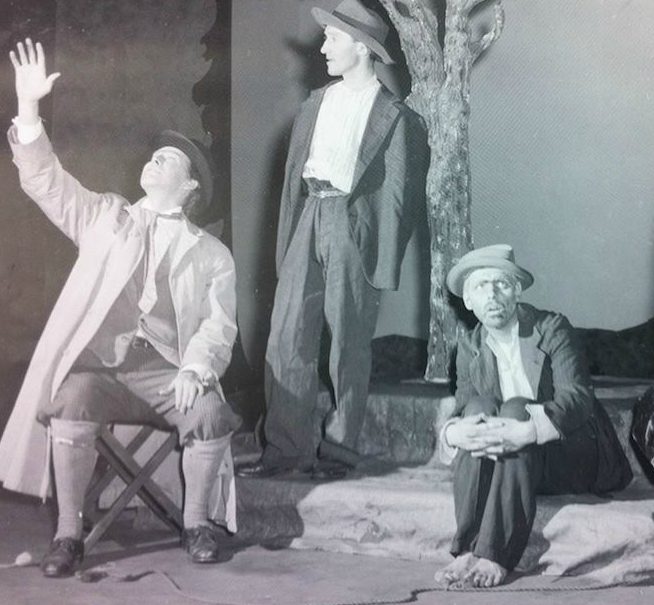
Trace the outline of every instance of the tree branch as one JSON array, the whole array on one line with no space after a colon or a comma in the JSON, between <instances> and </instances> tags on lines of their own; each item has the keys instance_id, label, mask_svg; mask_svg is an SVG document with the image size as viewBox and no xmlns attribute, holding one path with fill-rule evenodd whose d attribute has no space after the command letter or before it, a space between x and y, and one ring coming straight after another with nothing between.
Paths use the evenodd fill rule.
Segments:
<instances>
[{"instance_id":1,"label":"tree branch","mask_svg":"<svg viewBox=\"0 0 654 605\"><path fill-rule=\"evenodd\" d=\"M380 0L397 30L412 82L412 91L406 102L424 116L428 107L419 107L421 100L429 98L428 89L434 93L434 83L438 89L444 80L443 61L443 52L438 39L438 19L436 13L429 8L430 0Z\"/></svg>"},{"instance_id":2,"label":"tree branch","mask_svg":"<svg viewBox=\"0 0 654 605\"><path fill-rule=\"evenodd\" d=\"M464 0L461 5L462 13L466 15L470 14L474 8L489 0Z\"/></svg>"},{"instance_id":3,"label":"tree branch","mask_svg":"<svg viewBox=\"0 0 654 605\"><path fill-rule=\"evenodd\" d=\"M502 4L502 0L497 0L494 6L494 23L493 28L476 41L472 41L470 46L473 63L499 38L503 30L505 19L505 12Z\"/></svg>"}]
</instances>

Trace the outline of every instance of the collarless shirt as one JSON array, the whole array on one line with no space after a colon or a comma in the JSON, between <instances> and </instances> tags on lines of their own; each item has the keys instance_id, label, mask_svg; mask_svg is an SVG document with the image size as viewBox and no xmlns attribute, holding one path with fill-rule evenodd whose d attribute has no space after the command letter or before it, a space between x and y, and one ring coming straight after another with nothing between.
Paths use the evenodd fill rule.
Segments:
<instances>
[{"instance_id":1,"label":"collarless shirt","mask_svg":"<svg viewBox=\"0 0 654 605\"><path fill-rule=\"evenodd\" d=\"M502 341L489 332L486 338L486 343L496 357L498 374L503 401L507 401L515 397L521 397L534 401L538 395L533 390L525 371L520 348L519 329L519 321L511 329L510 339ZM537 438L537 444L542 444L560 438L560 434L547 415L542 404L532 403L525 406L534 424Z\"/></svg>"},{"instance_id":2,"label":"collarless shirt","mask_svg":"<svg viewBox=\"0 0 654 605\"><path fill-rule=\"evenodd\" d=\"M342 80L326 89L317 117L308 158L303 170L303 177L328 181L336 188L348 194L351 190L355 169L360 147L372 107L381 86L378 80L374 76L363 89L352 90Z\"/></svg>"},{"instance_id":3,"label":"collarless shirt","mask_svg":"<svg viewBox=\"0 0 654 605\"><path fill-rule=\"evenodd\" d=\"M534 401L535 395L526 375L521 355L519 339L519 324L517 320L512 328L509 340L503 341L494 336L491 332L487 332L486 343L494 354L496 359L501 392L504 401L517 397L523 397Z\"/></svg>"}]
</instances>

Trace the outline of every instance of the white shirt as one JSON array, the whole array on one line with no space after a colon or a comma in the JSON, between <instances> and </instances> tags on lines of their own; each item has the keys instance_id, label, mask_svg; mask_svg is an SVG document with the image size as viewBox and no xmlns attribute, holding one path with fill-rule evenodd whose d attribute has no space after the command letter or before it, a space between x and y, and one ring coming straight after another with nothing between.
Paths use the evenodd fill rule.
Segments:
<instances>
[{"instance_id":1,"label":"white shirt","mask_svg":"<svg viewBox=\"0 0 654 605\"><path fill-rule=\"evenodd\" d=\"M182 207L180 206L161 212L152 207L151 199L145 197L140 206L144 226L152 240L148 244L146 259L146 272L143 291L138 307L145 313L150 312L157 300L155 277L157 269L174 240L180 235L180 219L169 218L159 218L159 216L174 216L182 214ZM140 332L136 336L144 336Z\"/></svg>"},{"instance_id":2,"label":"white shirt","mask_svg":"<svg viewBox=\"0 0 654 605\"><path fill-rule=\"evenodd\" d=\"M373 104L381 86L377 79L373 76L364 88L357 90L352 90L342 81L331 86L326 90L320 107L315 126L308 159L304 167L302 177L307 178L314 178L331 182L334 187L346 193L351 191L355 168L361 143Z\"/></svg>"},{"instance_id":3,"label":"white shirt","mask_svg":"<svg viewBox=\"0 0 654 605\"><path fill-rule=\"evenodd\" d=\"M26 145L36 140L41 134L43 130L42 122L40 119L36 124L28 125L22 124L16 116L12 121L17 130L17 137L20 144Z\"/></svg>"},{"instance_id":4,"label":"white shirt","mask_svg":"<svg viewBox=\"0 0 654 605\"><path fill-rule=\"evenodd\" d=\"M489 332L485 341L496 357L500 386L503 402L515 397L521 397L532 400L536 398L525 372L521 354L519 338L519 324L517 321L512 328L510 340L503 342L495 337ZM535 425L538 445L561 437L544 410L544 406L540 404L526 404L526 409Z\"/></svg>"},{"instance_id":5,"label":"white shirt","mask_svg":"<svg viewBox=\"0 0 654 605\"><path fill-rule=\"evenodd\" d=\"M517 321L512 328L508 340L500 340L489 331L486 338L486 343L496 357L501 393L504 401L517 397L523 397L531 400L536 399L524 369L519 343L519 325Z\"/></svg>"}]
</instances>

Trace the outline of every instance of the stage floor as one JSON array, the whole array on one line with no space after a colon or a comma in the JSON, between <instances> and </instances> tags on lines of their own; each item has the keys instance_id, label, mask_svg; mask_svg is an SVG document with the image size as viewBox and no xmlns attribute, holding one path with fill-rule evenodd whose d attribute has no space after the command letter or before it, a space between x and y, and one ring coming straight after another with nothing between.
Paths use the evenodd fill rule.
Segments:
<instances>
[{"instance_id":1,"label":"stage floor","mask_svg":"<svg viewBox=\"0 0 654 605\"><path fill-rule=\"evenodd\" d=\"M303 550L285 549L277 542L254 545L237 537L223 539L222 561L217 565L197 566L190 563L178 547L175 536L166 531L134 531L126 518L110 529L108 537L85 561L82 575L58 580L44 579L36 566L0 569L0 605L191 605L195 603L210 603L214 605L330 605L355 603L359 605L414 602L421 605L539 605L544 602L556 602L568 605L607 604L640 605L654 601L654 586L599 588L600 584L582 579L539 576L512 576L508 584L500 589L462 593L435 591L431 580L436 563ZM11 563L20 552L29 551L36 560L41 557L51 535L51 522L49 510L32 498L25 498L0 490L0 564ZM424 589L413 600L412 591Z\"/></svg>"}]
</instances>

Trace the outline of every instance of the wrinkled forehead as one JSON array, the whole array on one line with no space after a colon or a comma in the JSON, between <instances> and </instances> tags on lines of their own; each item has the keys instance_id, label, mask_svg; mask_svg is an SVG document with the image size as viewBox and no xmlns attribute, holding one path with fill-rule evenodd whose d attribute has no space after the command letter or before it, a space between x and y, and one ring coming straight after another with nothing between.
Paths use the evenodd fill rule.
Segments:
<instances>
[{"instance_id":1,"label":"wrinkled forehead","mask_svg":"<svg viewBox=\"0 0 654 605\"><path fill-rule=\"evenodd\" d=\"M512 273L505 270L494 267L484 267L472 270L466 277L465 280L464 285L475 284L486 281L490 281L505 280L515 284L516 279Z\"/></svg>"},{"instance_id":2,"label":"wrinkled forehead","mask_svg":"<svg viewBox=\"0 0 654 605\"><path fill-rule=\"evenodd\" d=\"M171 146L165 146L157 149L153 152L152 157L163 156L169 158L177 158L183 166L184 165L190 168L191 162L189 157L182 151L179 148Z\"/></svg>"}]
</instances>

